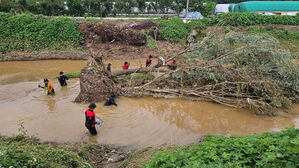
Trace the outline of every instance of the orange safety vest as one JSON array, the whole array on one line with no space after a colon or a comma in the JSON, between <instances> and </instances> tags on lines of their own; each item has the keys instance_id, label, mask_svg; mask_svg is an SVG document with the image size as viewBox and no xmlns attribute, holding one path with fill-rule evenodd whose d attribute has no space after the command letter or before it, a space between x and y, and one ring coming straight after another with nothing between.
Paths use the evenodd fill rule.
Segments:
<instances>
[{"instance_id":1,"label":"orange safety vest","mask_svg":"<svg viewBox=\"0 0 299 168\"><path fill-rule=\"evenodd\" d=\"M48 91L50 94L54 94L53 90L54 91L53 83L52 82L48 82L48 85L44 84L44 89Z\"/></svg>"}]
</instances>

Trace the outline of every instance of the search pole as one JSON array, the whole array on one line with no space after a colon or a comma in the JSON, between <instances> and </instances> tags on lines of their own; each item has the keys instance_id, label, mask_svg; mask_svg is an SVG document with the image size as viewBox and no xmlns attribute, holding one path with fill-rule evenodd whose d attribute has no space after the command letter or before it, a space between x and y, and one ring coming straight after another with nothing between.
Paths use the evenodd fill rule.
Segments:
<instances>
[{"instance_id":1,"label":"search pole","mask_svg":"<svg viewBox=\"0 0 299 168\"><path fill-rule=\"evenodd\" d=\"M189 0L187 0L186 9L185 15L187 16L189 7Z\"/></svg>"}]
</instances>

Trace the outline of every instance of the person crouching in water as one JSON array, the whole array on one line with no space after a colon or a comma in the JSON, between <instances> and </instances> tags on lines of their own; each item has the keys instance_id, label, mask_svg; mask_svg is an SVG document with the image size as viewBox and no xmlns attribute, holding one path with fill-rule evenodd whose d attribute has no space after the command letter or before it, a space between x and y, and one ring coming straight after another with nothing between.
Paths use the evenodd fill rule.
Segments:
<instances>
[{"instance_id":1,"label":"person crouching in water","mask_svg":"<svg viewBox=\"0 0 299 168\"><path fill-rule=\"evenodd\" d=\"M128 69L130 64L128 62L124 62L124 65L122 66L123 70L127 70Z\"/></svg>"},{"instance_id":2,"label":"person crouching in water","mask_svg":"<svg viewBox=\"0 0 299 168\"><path fill-rule=\"evenodd\" d=\"M152 59L153 57L151 55L147 58L146 63L146 67L149 67L152 63Z\"/></svg>"},{"instance_id":3,"label":"person crouching in water","mask_svg":"<svg viewBox=\"0 0 299 168\"><path fill-rule=\"evenodd\" d=\"M58 80L61 86L66 86L67 84L66 80L70 79L66 76L65 76L63 72L58 73L60 74L60 78L59 76Z\"/></svg>"},{"instance_id":4,"label":"person crouching in water","mask_svg":"<svg viewBox=\"0 0 299 168\"><path fill-rule=\"evenodd\" d=\"M113 94L112 94L109 99L105 102L104 106L108 106L113 105L117 106L117 104L116 104L114 99L117 97Z\"/></svg>"},{"instance_id":5,"label":"person crouching in water","mask_svg":"<svg viewBox=\"0 0 299 168\"><path fill-rule=\"evenodd\" d=\"M53 84L51 81L50 83L48 79L44 79L44 86L37 85L39 86L37 87L44 88L44 90L47 90L47 94L50 95L54 95L55 93L54 86L53 88Z\"/></svg>"},{"instance_id":6,"label":"person crouching in water","mask_svg":"<svg viewBox=\"0 0 299 168\"><path fill-rule=\"evenodd\" d=\"M94 110L96 107L97 106L93 103L91 103L88 108L85 112L86 122L85 120L85 125L87 129L88 129L92 136L93 135L97 135L97 130L96 132L95 124L99 125L101 123L97 121L96 123Z\"/></svg>"}]
</instances>

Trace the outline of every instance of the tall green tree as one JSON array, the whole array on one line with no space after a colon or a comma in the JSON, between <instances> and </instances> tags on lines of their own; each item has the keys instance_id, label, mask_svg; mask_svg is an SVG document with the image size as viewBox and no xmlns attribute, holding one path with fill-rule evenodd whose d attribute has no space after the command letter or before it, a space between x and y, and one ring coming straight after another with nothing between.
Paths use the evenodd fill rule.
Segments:
<instances>
[{"instance_id":1,"label":"tall green tree","mask_svg":"<svg viewBox=\"0 0 299 168\"><path fill-rule=\"evenodd\" d=\"M5 12L10 12L11 9L15 9L19 8L18 4L13 0L1 0L0 3L0 11Z\"/></svg>"},{"instance_id":2,"label":"tall green tree","mask_svg":"<svg viewBox=\"0 0 299 168\"><path fill-rule=\"evenodd\" d=\"M99 17L106 16L112 12L113 4L113 2L108 0L84 0L83 3L83 5L86 11L88 16L94 16Z\"/></svg>"},{"instance_id":3,"label":"tall green tree","mask_svg":"<svg viewBox=\"0 0 299 168\"><path fill-rule=\"evenodd\" d=\"M84 7L82 2L80 1L82 0L67 0L66 3L67 1L68 14L72 16L84 16L86 11L86 9Z\"/></svg>"},{"instance_id":4,"label":"tall green tree","mask_svg":"<svg viewBox=\"0 0 299 168\"><path fill-rule=\"evenodd\" d=\"M171 9L175 11L178 16L186 7L186 0L173 0L172 4L171 5Z\"/></svg>"},{"instance_id":5,"label":"tall green tree","mask_svg":"<svg viewBox=\"0 0 299 168\"><path fill-rule=\"evenodd\" d=\"M146 1L144 0L136 0L136 6L139 10L140 13L144 13L146 8Z\"/></svg>"},{"instance_id":6,"label":"tall green tree","mask_svg":"<svg viewBox=\"0 0 299 168\"><path fill-rule=\"evenodd\" d=\"M193 11L199 11L202 15L206 17L214 13L216 4L215 2L207 0L202 0L195 2L190 6L190 10Z\"/></svg>"},{"instance_id":7,"label":"tall green tree","mask_svg":"<svg viewBox=\"0 0 299 168\"><path fill-rule=\"evenodd\" d=\"M118 14L119 13L124 13L131 14L133 12L133 8L136 7L136 3L135 0L116 0L115 4L115 8Z\"/></svg>"},{"instance_id":8,"label":"tall green tree","mask_svg":"<svg viewBox=\"0 0 299 168\"><path fill-rule=\"evenodd\" d=\"M48 15L48 16L57 15L61 15L65 14L64 1L65 0L39 0L41 1L37 1L38 5L38 6L40 9L41 14Z\"/></svg>"}]
</instances>

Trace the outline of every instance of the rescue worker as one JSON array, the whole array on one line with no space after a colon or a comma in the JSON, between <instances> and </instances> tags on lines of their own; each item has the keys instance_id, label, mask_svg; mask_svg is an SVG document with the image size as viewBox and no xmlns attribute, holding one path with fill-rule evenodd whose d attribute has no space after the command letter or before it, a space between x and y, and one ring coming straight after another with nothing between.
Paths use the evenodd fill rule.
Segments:
<instances>
[{"instance_id":1,"label":"rescue worker","mask_svg":"<svg viewBox=\"0 0 299 168\"><path fill-rule=\"evenodd\" d=\"M176 60L172 60L174 61L171 61L169 67L171 70L175 70L177 66L176 64Z\"/></svg>"},{"instance_id":2,"label":"rescue worker","mask_svg":"<svg viewBox=\"0 0 299 168\"><path fill-rule=\"evenodd\" d=\"M70 79L66 76L65 76L63 72L58 73L60 74L60 78L59 76L58 80L61 86L66 86L67 84L66 80Z\"/></svg>"},{"instance_id":3,"label":"rescue worker","mask_svg":"<svg viewBox=\"0 0 299 168\"><path fill-rule=\"evenodd\" d=\"M44 88L44 90L47 90L47 94L50 95L54 95L55 93L54 86L53 88L53 84L51 81L50 83L48 79L44 79L44 86L37 85L39 86L37 87Z\"/></svg>"},{"instance_id":4,"label":"rescue worker","mask_svg":"<svg viewBox=\"0 0 299 168\"><path fill-rule=\"evenodd\" d=\"M85 119L86 117L85 125L87 129L88 129L92 136L93 135L97 135L97 131L95 127L95 124L99 125L100 123L98 120L96 123L94 110L96 107L97 106L93 103L91 103L88 108L85 112Z\"/></svg>"},{"instance_id":5,"label":"rescue worker","mask_svg":"<svg viewBox=\"0 0 299 168\"><path fill-rule=\"evenodd\" d=\"M124 62L124 65L122 66L123 70L127 70L128 69L130 64L128 62Z\"/></svg>"},{"instance_id":6,"label":"rescue worker","mask_svg":"<svg viewBox=\"0 0 299 168\"><path fill-rule=\"evenodd\" d=\"M114 99L117 97L113 94L112 94L108 100L107 98L107 100L104 105L104 106L108 106L113 105L117 106L117 104L116 104Z\"/></svg>"},{"instance_id":7,"label":"rescue worker","mask_svg":"<svg viewBox=\"0 0 299 168\"><path fill-rule=\"evenodd\" d=\"M146 67L149 67L152 63L152 59L153 57L151 55L147 58L146 63Z\"/></svg>"},{"instance_id":8,"label":"rescue worker","mask_svg":"<svg viewBox=\"0 0 299 168\"><path fill-rule=\"evenodd\" d=\"M111 72L111 64L109 63L107 67L107 71Z\"/></svg>"}]
</instances>

